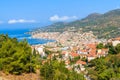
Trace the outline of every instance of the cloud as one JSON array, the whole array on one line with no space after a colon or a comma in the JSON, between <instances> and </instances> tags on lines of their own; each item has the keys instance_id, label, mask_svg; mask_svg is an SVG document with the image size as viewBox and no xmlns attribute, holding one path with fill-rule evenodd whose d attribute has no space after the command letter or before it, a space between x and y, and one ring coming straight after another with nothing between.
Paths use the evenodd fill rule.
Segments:
<instances>
[{"instance_id":1,"label":"cloud","mask_svg":"<svg viewBox=\"0 0 120 80\"><path fill-rule=\"evenodd\" d=\"M21 19L15 20L17 19L13 19L8 21L9 24L22 23L33 23L37 21L33 20L29 20Z\"/></svg>"},{"instance_id":2,"label":"cloud","mask_svg":"<svg viewBox=\"0 0 120 80\"><path fill-rule=\"evenodd\" d=\"M49 18L50 21L64 21L73 20L77 19L77 16L61 16L61 17L57 15L55 15Z\"/></svg>"}]
</instances>

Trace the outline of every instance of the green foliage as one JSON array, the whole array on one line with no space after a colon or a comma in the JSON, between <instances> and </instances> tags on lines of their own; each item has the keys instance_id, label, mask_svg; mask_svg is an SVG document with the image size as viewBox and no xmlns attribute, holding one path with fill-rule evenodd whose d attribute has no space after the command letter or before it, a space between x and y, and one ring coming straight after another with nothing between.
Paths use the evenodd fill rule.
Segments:
<instances>
[{"instance_id":1,"label":"green foliage","mask_svg":"<svg viewBox=\"0 0 120 80\"><path fill-rule=\"evenodd\" d=\"M94 60L90 62L88 69L88 73L90 76L92 80L110 80L120 78L120 57L119 59L120 55L120 54L116 54L118 55L109 55L105 58L99 58Z\"/></svg>"},{"instance_id":2,"label":"green foliage","mask_svg":"<svg viewBox=\"0 0 120 80\"><path fill-rule=\"evenodd\" d=\"M88 62L87 58L85 57L84 57L80 60L87 62Z\"/></svg>"},{"instance_id":3,"label":"green foliage","mask_svg":"<svg viewBox=\"0 0 120 80\"><path fill-rule=\"evenodd\" d=\"M52 51L51 51L46 48L45 49L45 53L48 55L52 53Z\"/></svg>"},{"instance_id":4,"label":"green foliage","mask_svg":"<svg viewBox=\"0 0 120 80\"><path fill-rule=\"evenodd\" d=\"M112 54L117 54L117 53L114 46L112 45L110 45L109 48L109 53Z\"/></svg>"},{"instance_id":5,"label":"green foliage","mask_svg":"<svg viewBox=\"0 0 120 80\"><path fill-rule=\"evenodd\" d=\"M43 76L43 80L85 80L82 74L77 74L76 72L72 72L71 70L71 72L67 69L65 68L65 64L63 62L59 62L55 60L48 62L43 65L40 70L41 76Z\"/></svg>"},{"instance_id":6,"label":"green foliage","mask_svg":"<svg viewBox=\"0 0 120 80\"><path fill-rule=\"evenodd\" d=\"M108 49L109 47L109 49L108 53L112 54L116 54L120 53L120 44L118 44L115 46L111 45L113 44L108 43L106 46Z\"/></svg>"},{"instance_id":7,"label":"green foliage","mask_svg":"<svg viewBox=\"0 0 120 80\"><path fill-rule=\"evenodd\" d=\"M97 49L101 49L105 47L104 46L103 43L99 43L97 46Z\"/></svg>"},{"instance_id":8,"label":"green foliage","mask_svg":"<svg viewBox=\"0 0 120 80\"><path fill-rule=\"evenodd\" d=\"M116 45L115 48L117 53L120 53L120 43Z\"/></svg>"},{"instance_id":9,"label":"green foliage","mask_svg":"<svg viewBox=\"0 0 120 80\"><path fill-rule=\"evenodd\" d=\"M76 57L74 59L70 59L71 62L69 63L74 64L76 63L76 61L80 60L80 56Z\"/></svg>"},{"instance_id":10,"label":"green foliage","mask_svg":"<svg viewBox=\"0 0 120 80\"><path fill-rule=\"evenodd\" d=\"M113 69L111 68L104 70L100 75L99 73L98 79L101 80L109 80L113 77L115 77L115 73Z\"/></svg>"},{"instance_id":11,"label":"green foliage","mask_svg":"<svg viewBox=\"0 0 120 80\"><path fill-rule=\"evenodd\" d=\"M33 52L33 56L35 56L36 58L37 52L34 47Z\"/></svg>"},{"instance_id":12,"label":"green foliage","mask_svg":"<svg viewBox=\"0 0 120 80\"><path fill-rule=\"evenodd\" d=\"M20 42L18 42L16 38L9 38L8 35L0 35L0 46L1 44L0 51L0 69L2 70L6 73L17 74L17 75L22 73L25 72L29 73L30 72L35 72L34 68L34 64L32 62L32 53L31 49L26 40L24 40Z\"/></svg>"}]
</instances>

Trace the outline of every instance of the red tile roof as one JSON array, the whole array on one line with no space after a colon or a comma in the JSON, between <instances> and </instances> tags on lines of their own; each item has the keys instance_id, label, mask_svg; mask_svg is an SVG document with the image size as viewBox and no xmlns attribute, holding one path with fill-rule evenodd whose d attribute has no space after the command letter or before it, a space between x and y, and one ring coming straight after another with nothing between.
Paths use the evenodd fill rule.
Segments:
<instances>
[{"instance_id":1,"label":"red tile roof","mask_svg":"<svg viewBox=\"0 0 120 80\"><path fill-rule=\"evenodd\" d=\"M90 54L86 55L89 57L96 57L98 55L94 54L96 55Z\"/></svg>"},{"instance_id":2,"label":"red tile roof","mask_svg":"<svg viewBox=\"0 0 120 80\"><path fill-rule=\"evenodd\" d=\"M76 53L71 53L71 54L72 57L76 57L80 55Z\"/></svg>"},{"instance_id":3,"label":"red tile roof","mask_svg":"<svg viewBox=\"0 0 120 80\"><path fill-rule=\"evenodd\" d=\"M62 52L63 56L64 55L68 53L65 51Z\"/></svg>"},{"instance_id":4,"label":"red tile roof","mask_svg":"<svg viewBox=\"0 0 120 80\"><path fill-rule=\"evenodd\" d=\"M96 57L97 54L96 49L93 49L89 51L88 57Z\"/></svg>"},{"instance_id":5,"label":"red tile roof","mask_svg":"<svg viewBox=\"0 0 120 80\"><path fill-rule=\"evenodd\" d=\"M96 49L91 49L89 52L90 55L96 55Z\"/></svg>"},{"instance_id":6,"label":"red tile roof","mask_svg":"<svg viewBox=\"0 0 120 80\"><path fill-rule=\"evenodd\" d=\"M80 64L85 65L86 63L86 62L79 60L75 63L78 64Z\"/></svg>"},{"instance_id":7,"label":"red tile roof","mask_svg":"<svg viewBox=\"0 0 120 80\"><path fill-rule=\"evenodd\" d=\"M94 43L90 43L92 44L87 44L87 47L94 49L96 48L96 44Z\"/></svg>"},{"instance_id":8,"label":"red tile roof","mask_svg":"<svg viewBox=\"0 0 120 80\"><path fill-rule=\"evenodd\" d=\"M88 52L88 50L79 50L82 52Z\"/></svg>"}]
</instances>

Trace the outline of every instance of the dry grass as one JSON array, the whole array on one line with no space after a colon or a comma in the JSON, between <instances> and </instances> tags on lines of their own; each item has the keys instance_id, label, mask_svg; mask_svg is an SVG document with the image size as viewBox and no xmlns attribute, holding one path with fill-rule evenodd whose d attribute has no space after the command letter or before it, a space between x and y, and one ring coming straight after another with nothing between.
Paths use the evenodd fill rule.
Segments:
<instances>
[{"instance_id":1,"label":"dry grass","mask_svg":"<svg viewBox=\"0 0 120 80\"><path fill-rule=\"evenodd\" d=\"M22 75L10 75L12 74L6 75L5 73L1 72L0 73L0 80L41 80L40 77L39 71L36 71L36 73L31 73L27 74L23 73Z\"/></svg>"}]
</instances>

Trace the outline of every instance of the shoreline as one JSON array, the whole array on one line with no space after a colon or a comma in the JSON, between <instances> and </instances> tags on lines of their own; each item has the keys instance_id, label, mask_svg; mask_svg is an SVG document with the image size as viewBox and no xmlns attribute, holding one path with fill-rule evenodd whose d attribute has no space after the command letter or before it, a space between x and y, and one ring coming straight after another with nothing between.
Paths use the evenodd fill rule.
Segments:
<instances>
[{"instance_id":1,"label":"shoreline","mask_svg":"<svg viewBox=\"0 0 120 80\"><path fill-rule=\"evenodd\" d=\"M84 42L91 43L92 42L96 42L101 41L103 40L99 40L97 37L97 36L94 35L92 31L87 32L83 33L79 32L65 31L61 33L59 32L43 32L33 33L31 34L32 38L39 39L56 40L55 41L51 42L48 42L44 44L46 45L50 45L50 46L54 45L54 46L58 45L65 46L75 46L79 45ZM56 41L56 44L55 42Z\"/></svg>"}]
</instances>

